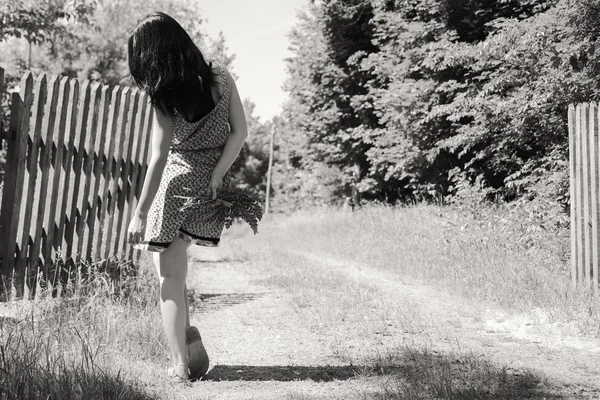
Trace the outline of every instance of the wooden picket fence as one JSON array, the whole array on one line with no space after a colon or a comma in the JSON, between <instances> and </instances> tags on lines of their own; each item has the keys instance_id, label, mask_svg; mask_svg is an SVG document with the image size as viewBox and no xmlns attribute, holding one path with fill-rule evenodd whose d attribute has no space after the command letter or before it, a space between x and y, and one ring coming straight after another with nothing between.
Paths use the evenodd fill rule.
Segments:
<instances>
[{"instance_id":1,"label":"wooden picket fence","mask_svg":"<svg viewBox=\"0 0 600 400\"><path fill-rule=\"evenodd\" d=\"M8 136L4 138L7 144L7 155L0 213L0 222L3 289L15 291L17 298L31 298L39 280L53 284L61 273L56 265L76 267L83 262L105 262L112 259L129 260L138 255L127 243L126 232L132 212L136 205L147 166L152 109L145 94L131 88L118 86L112 87L65 77L41 75L35 78L29 71L20 81L20 93L13 93ZM3 72L0 68L0 90L3 82Z\"/></svg>"},{"instance_id":2,"label":"wooden picket fence","mask_svg":"<svg viewBox=\"0 0 600 400\"><path fill-rule=\"evenodd\" d=\"M599 217L600 207L600 158L598 130L600 125L600 106L596 103L583 103L569 106L568 115L569 141L571 233L571 264L573 285L585 288L593 288L593 293L598 294L598 286L600 223Z\"/></svg>"}]
</instances>

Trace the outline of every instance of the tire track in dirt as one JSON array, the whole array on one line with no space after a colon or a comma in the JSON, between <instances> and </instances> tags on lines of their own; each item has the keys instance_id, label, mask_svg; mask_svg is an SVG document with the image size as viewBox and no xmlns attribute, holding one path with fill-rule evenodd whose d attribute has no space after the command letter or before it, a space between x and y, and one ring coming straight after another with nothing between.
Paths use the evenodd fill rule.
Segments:
<instances>
[{"instance_id":1,"label":"tire track in dirt","mask_svg":"<svg viewBox=\"0 0 600 400\"><path fill-rule=\"evenodd\" d=\"M186 385L170 385L168 390L161 386L153 388L162 392L166 399L226 399L239 400L252 399L263 400L293 398L297 396L307 396L311 399L344 399L355 398L356 394L379 390L386 376L355 379L357 366L347 365L335 359L324 338L304 327L290 306L285 293L264 286L260 282L267 278L265 273L243 262L229 258L218 250L210 252L195 251L190 250L190 266L188 274L188 290L193 293L191 323L199 327L206 348L211 360L211 368L204 380Z\"/></svg>"},{"instance_id":2,"label":"tire track in dirt","mask_svg":"<svg viewBox=\"0 0 600 400\"><path fill-rule=\"evenodd\" d=\"M211 370L205 380L184 386L173 384L167 391L163 384L153 387L169 399L284 399L288 398L335 399L363 398L363 394L375 393L398 376L386 375L356 377L356 371L361 369L361 365L350 365L338 356L330 341L310 330L292 310L287 293L264 286L267 273L254 265L230 258L219 250L209 253L191 253L188 286L192 293L192 323L200 328L211 362ZM533 324L531 318L515 317L489 305L476 303L419 284L400 281L397 275L321 254L296 252L309 263L332 269L350 278L373 286L385 296L409 307L420 324L409 329L401 324L393 324L375 340L381 348L398 346L398 342L409 343L416 349L424 347L437 354L469 354L499 366L505 365L514 375L526 369L542 373L565 399L600 398L596 377L600 371L600 365L597 361L598 345L590 341L588 349L582 339L557 336L547 325ZM364 354L357 353L353 359L366 359ZM360 352L361 345L357 342L353 347Z\"/></svg>"},{"instance_id":3,"label":"tire track in dirt","mask_svg":"<svg viewBox=\"0 0 600 400\"><path fill-rule=\"evenodd\" d=\"M342 273L355 280L373 285L386 295L411 305L424 322L414 333L404 330L387 336L403 336L405 340L411 340L406 336L414 336L413 341L444 352L469 352L500 366L504 365L513 371L531 370L542 374L567 398L600 398L600 361L600 347L596 341L563 334L559 326L530 316L509 314L492 304L477 303L421 284L403 282L394 274L326 255L306 252L296 252L306 259ZM538 314L544 315L537 309Z\"/></svg>"}]
</instances>

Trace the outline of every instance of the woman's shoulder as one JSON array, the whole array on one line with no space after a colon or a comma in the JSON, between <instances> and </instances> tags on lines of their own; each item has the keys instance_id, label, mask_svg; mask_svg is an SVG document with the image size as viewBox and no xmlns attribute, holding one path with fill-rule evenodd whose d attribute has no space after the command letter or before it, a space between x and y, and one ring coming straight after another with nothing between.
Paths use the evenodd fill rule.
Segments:
<instances>
[{"instance_id":1,"label":"woman's shoulder","mask_svg":"<svg viewBox=\"0 0 600 400\"><path fill-rule=\"evenodd\" d=\"M224 84L224 78L227 83L227 86L230 86L233 80L233 79L230 73L225 65L213 61L212 63L211 61L211 69L213 73L217 78L219 84Z\"/></svg>"}]
</instances>

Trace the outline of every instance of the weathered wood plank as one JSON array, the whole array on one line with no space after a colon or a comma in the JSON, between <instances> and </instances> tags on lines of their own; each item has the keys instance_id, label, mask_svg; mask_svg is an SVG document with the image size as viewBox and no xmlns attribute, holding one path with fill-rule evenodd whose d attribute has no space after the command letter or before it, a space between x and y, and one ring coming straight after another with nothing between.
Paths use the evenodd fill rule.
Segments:
<instances>
[{"instance_id":1,"label":"weathered wood plank","mask_svg":"<svg viewBox=\"0 0 600 400\"><path fill-rule=\"evenodd\" d=\"M584 202L583 195L583 160L582 141L583 131L582 127L584 122L584 111L585 107L584 104L579 104L577 114L576 157L577 162L576 167L577 196L576 201L576 207L579 211L577 217L577 230L579 235L577 245L578 260L580 260L577 273L578 280L578 284L582 285L584 281L583 269L585 264L584 251L584 223L583 206Z\"/></svg>"},{"instance_id":2,"label":"weathered wood plank","mask_svg":"<svg viewBox=\"0 0 600 400\"><path fill-rule=\"evenodd\" d=\"M78 219L81 211L78 209L82 187L82 174L81 172L85 154L85 147L88 133L85 128L90 110L90 82L86 80L82 83L80 92L75 135L74 147L73 172L72 194L67 208L68 216L65 234L66 244L66 256L74 261L77 261L77 253L78 242L80 238L76 231Z\"/></svg>"},{"instance_id":3,"label":"weathered wood plank","mask_svg":"<svg viewBox=\"0 0 600 400\"><path fill-rule=\"evenodd\" d=\"M67 245L66 230L68 221L66 220L70 214L70 207L73 203L73 187L71 183L75 143L77 135L77 122L79 91L79 82L75 79L69 80L69 91L67 99L67 106L65 124L65 142L66 146L63 152L62 163L63 173L63 177L60 181L60 187L59 191L62 195L62 201L60 204L60 211L58 214L58 223L55 238L55 247L60 249L62 259L66 262L68 258L66 250ZM61 273L64 282L65 273Z\"/></svg>"},{"instance_id":4,"label":"weathered wood plank","mask_svg":"<svg viewBox=\"0 0 600 400\"><path fill-rule=\"evenodd\" d=\"M107 129L111 132L105 144L105 148L104 152L105 156L103 167L104 185L101 196L101 204L99 216L99 234L97 238L96 247L98 250L96 253L98 257L106 259L106 250L109 246L110 234L107 229L111 216L108 212L109 208L109 196L112 183L113 154L116 147L120 146L121 138L114 134L117 126L119 109L121 108L122 87L115 86L111 93L107 124Z\"/></svg>"},{"instance_id":5,"label":"weathered wood plank","mask_svg":"<svg viewBox=\"0 0 600 400\"><path fill-rule=\"evenodd\" d=\"M115 254L121 256L125 254L127 243L127 231L130 220L131 212L131 203L129 203L129 195L132 190L132 186L130 179L132 164L132 159L137 140L139 136L136 130L136 119L139 119L139 106L140 94L138 90L134 90L131 95L132 99L128 112L127 127L126 126L128 140L127 145L127 150L124 155L123 166L123 171L121 178L123 184L122 191L119 197L119 201L118 206L120 210L121 217L119 218L116 230L119 234L119 240L115 245Z\"/></svg>"},{"instance_id":6,"label":"weathered wood plank","mask_svg":"<svg viewBox=\"0 0 600 400\"><path fill-rule=\"evenodd\" d=\"M55 126L53 133L53 139L56 147L56 151L53 162L53 172L51 188L48 192L50 203L48 208L48 212L45 224L47 231L47 237L42 250L42 255L44 259L44 268L48 273L51 280L51 285L54 286L56 274L52 272L56 262L55 251L59 250L55 246L56 236L60 222L60 213L58 212L58 205L63 203L65 198L64 189L60 190L62 186L61 182L64 178L63 169L63 162L65 142L65 133L68 129L67 122L67 115L71 86L67 77L63 77L59 83L59 95L56 109L55 111L58 122Z\"/></svg>"},{"instance_id":7,"label":"weathered wood plank","mask_svg":"<svg viewBox=\"0 0 600 400\"><path fill-rule=\"evenodd\" d=\"M18 275L14 282L13 277L16 271L18 255L21 251L18 232L26 169L28 134L33 103L33 94L34 80L31 72L27 72L22 78L20 84L21 88L20 93L13 93L12 98L11 115L8 140L7 141L7 158L5 166L5 176L1 214L2 226L2 236L7 244L4 248L2 274L8 280L6 288L16 287L16 297L22 297L22 287L18 281Z\"/></svg>"},{"instance_id":8,"label":"weathered wood plank","mask_svg":"<svg viewBox=\"0 0 600 400\"><path fill-rule=\"evenodd\" d=\"M120 181L121 169L124 147L127 142L126 133L126 113L129 108L130 98L131 92L130 88L124 87L121 93L121 105L118 111L113 132L119 139L119 144L116 146L113 154L114 158L112 169L111 201L109 205L109 217L105 234L105 249L104 258L107 259L114 255L114 247L116 242L118 242L118 232L114 232L114 226L115 220L119 220L120 216L117 204L120 188L119 189Z\"/></svg>"},{"instance_id":9,"label":"weathered wood plank","mask_svg":"<svg viewBox=\"0 0 600 400\"><path fill-rule=\"evenodd\" d=\"M582 130L582 144L583 166L582 182L583 188L583 205L584 227L584 279L585 286L589 288L590 282L591 260L591 240L590 217L590 193L589 189L590 177L590 169L589 136L590 112L591 104L587 103L585 105L585 112Z\"/></svg>"},{"instance_id":10,"label":"weathered wood plank","mask_svg":"<svg viewBox=\"0 0 600 400\"><path fill-rule=\"evenodd\" d=\"M82 169L78 171L82 176L83 181L80 190L78 208L80 214L77 220L76 233L78 240L76 250L77 260L82 261L83 244L89 242L86 233L89 234L87 227L88 212L92 211L90 205L93 201L90 197L90 192L91 188L94 183L94 176L92 172L97 145L99 146L96 127L98 123L99 91L100 84L93 82L90 86L90 97L88 103L89 110L87 120L83 123L82 128L85 132L85 139Z\"/></svg>"},{"instance_id":11,"label":"weathered wood plank","mask_svg":"<svg viewBox=\"0 0 600 400\"><path fill-rule=\"evenodd\" d=\"M51 159L52 153L52 148L54 144L53 135L56 116L56 110L58 99L59 86L60 82L57 75L50 79L48 86L47 100L45 106L41 132L42 137L39 169L41 176L36 185L36 189L33 206L34 210L32 238L33 240L33 245L29 254L29 268L33 271L38 269L40 252L42 245L42 238L47 231L44 227L46 220L46 202L48 198L48 194L53 189L48 184L52 171ZM47 270L43 269L44 275L44 279L47 279ZM33 288L34 293L38 288Z\"/></svg>"},{"instance_id":12,"label":"weathered wood plank","mask_svg":"<svg viewBox=\"0 0 600 400\"><path fill-rule=\"evenodd\" d=\"M21 288L24 298L28 299L31 297L33 288L35 285L35 275L37 271L33 271L29 269L28 260L29 247L31 243L31 235L34 234L32 227L32 213L35 205L34 201L38 174L38 160L42 139L41 133L43 116L47 93L47 78L44 73L36 79L34 90L34 101L32 111L32 119L29 131L29 140L30 144L27 156L27 164L28 176L25 183L26 193L19 221L20 249L20 253L17 263L17 273L19 277L19 285L23 285Z\"/></svg>"},{"instance_id":13,"label":"weathered wood plank","mask_svg":"<svg viewBox=\"0 0 600 400\"><path fill-rule=\"evenodd\" d=\"M577 249L579 238L578 224L577 222L578 218L577 213L579 210L576 206L578 194L577 189L577 181L576 172L578 161L576 157L576 152L578 128L578 109L571 103L568 110L569 147L569 160L570 182L570 213L571 247L571 274L573 287L577 287L578 275L578 265L581 260L578 259L578 253Z\"/></svg>"},{"instance_id":14,"label":"weathered wood plank","mask_svg":"<svg viewBox=\"0 0 600 400\"><path fill-rule=\"evenodd\" d=\"M95 261L100 256L99 249L95 244L98 237L101 236L100 225L101 204L103 201L99 198L107 185L107 181L102 174L105 156L106 141L111 139L111 135L107 128L107 122L110 98L109 88L106 84L99 89L100 96L97 116L98 120L97 124L98 138L96 146L96 154L93 172L95 179L91 194L92 196L92 202L88 220L88 229L89 233L86 245L85 258ZM107 139L107 132L109 137Z\"/></svg>"},{"instance_id":15,"label":"weathered wood plank","mask_svg":"<svg viewBox=\"0 0 600 400\"><path fill-rule=\"evenodd\" d=\"M599 199L598 194L598 181L599 177L598 170L599 164L598 153L598 128L599 116L597 104L592 104L590 108L589 142L590 148L590 185L591 207L590 211L591 225L591 248L592 252L591 257L592 268L591 275L591 283L594 293L597 294L598 288L598 269L599 255L598 250L599 240L598 229L599 225L598 214L599 209L598 204Z\"/></svg>"}]
</instances>

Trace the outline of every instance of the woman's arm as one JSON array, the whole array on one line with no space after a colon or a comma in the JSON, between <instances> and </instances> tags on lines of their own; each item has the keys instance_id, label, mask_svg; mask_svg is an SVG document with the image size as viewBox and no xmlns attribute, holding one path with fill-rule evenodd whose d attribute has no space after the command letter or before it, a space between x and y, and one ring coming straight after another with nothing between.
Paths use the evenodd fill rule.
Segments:
<instances>
[{"instance_id":1,"label":"woman's arm","mask_svg":"<svg viewBox=\"0 0 600 400\"><path fill-rule=\"evenodd\" d=\"M223 152L212 173L211 180L209 187L212 193L212 198L216 199L216 191L220 184L224 176L238 156L248 135L247 128L247 124L241 100L235 82L227 70L226 73L226 78L231 89L230 96L229 122L231 129L228 140L224 148Z\"/></svg>"},{"instance_id":2,"label":"woman's arm","mask_svg":"<svg viewBox=\"0 0 600 400\"><path fill-rule=\"evenodd\" d=\"M128 228L128 241L133 245L138 243L142 240L145 228L147 214L157 192L166 163L171 143L172 135L172 118L168 115L162 113L157 107L153 107L153 119L151 145L151 157L144 181L139 201L131 221Z\"/></svg>"}]
</instances>

